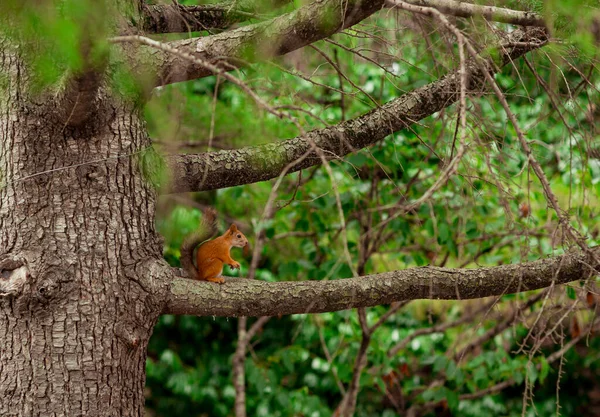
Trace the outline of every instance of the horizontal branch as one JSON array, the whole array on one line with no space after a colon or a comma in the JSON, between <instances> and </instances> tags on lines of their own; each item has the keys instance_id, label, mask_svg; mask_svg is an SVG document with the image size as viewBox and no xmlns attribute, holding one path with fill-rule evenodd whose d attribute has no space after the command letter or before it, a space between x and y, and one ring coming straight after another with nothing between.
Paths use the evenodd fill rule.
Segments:
<instances>
[{"instance_id":1,"label":"horizontal branch","mask_svg":"<svg viewBox=\"0 0 600 417\"><path fill-rule=\"evenodd\" d=\"M227 69L240 64L256 62L287 53L332 35L365 19L383 7L383 0L316 0L291 12L264 22L246 26L220 34L199 38L194 38L170 42L165 44L193 56L197 59L207 61ZM213 74L206 67L192 63L180 57L163 50L146 49L149 55L149 62L144 63L155 73L156 86L206 77Z\"/></svg>"},{"instance_id":2,"label":"horizontal branch","mask_svg":"<svg viewBox=\"0 0 600 417\"><path fill-rule=\"evenodd\" d=\"M323 154L331 159L336 159L362 148L369 146L396 132L449 106L458 100L460 88L460 74L457 70L430 84L423 86L361 116L331 127L316 130L289 140L257 146L231 150L194 154L168 156L167 161L172 173L173 181L166 192L204 191L263 181L277 177L285 167L299 160L311 150L313 144L320 148L320 152L314 151L293 166L288 173L321 164L323 160L318 154ZM501 67L524 54L545 44L548 34L543 28L530 28L526 30L516 30L509 35L509 44L516 43L516 47L498 49L494 64L487 65L490 72L495 72ZM478 92L483 88L484 78L479 65L470 59L466 65L469 82L468 87L471 92Z\"/></svg>"},{"instance_id":3,"label":"horizontal branch","mask_svg":"<svg viewBox=\"0 0 600 417\"><path fill-rule=\"evenodd\" d=\"M143 5L142 14L141 29L146 33L177 33L201 31L215 29L225 29L236 23L243 22L252 18L261 17L257 14L270 13L275 9L289 3L291 0L262 0L258 1L242 0L212 4L193 5L167 4Z\"/></svg>"},{"instance_id":4,"label":"horizontal branch","mask_svg":"<svg viewBox=\"0 0 600 417\"><path fill-rule=\"evenodd\" d=\"M163 313L168 314L208 316L270 316L287 314L319 313L386 304L398 301L421 299L435 299L458 300L478 298L528 291L588 278L593 273L598 274L590 266L591 254L600 255L600 246L587 253L576 251L559 256L520 264L474 269L455 269L431 267L421 267L355 278L328 281L268 282L232 278L222 285L177 277L172 281L169 296Z\"/></svg>"},{"instance_id":5,"label":"horizontal branch","mask_svg":"<svg viewBox=\"0 0 600 417\"><path fill-rule=\"evenodd\" d=\"M261 17L265 13L272 14L273 10L290 3L290 0L261 0L257 1L247 0L235 0L237 1L212 4L202 4L195 6L191 6L180 4L143 4L141 28L145 33L174 33L195 32L216 29L226 29L234 24Z\"/></svg>"},{"instance_id":6,"label":"horizontal branch","mask_svg":"<svg viewBox=\"0 0 600 417\"><path fill-rule=\"evenodd\" d=\"M484 17L486 20L525 26L532 26L545 27L545 22L542 16L533 12L515 10L492 6L488 6L453 0L403 0L407 3L415 5L434 8L446 14L461 17Z\"/></svg>"},{"instance_id":7,"label":"horizontal branch","mask_svg":"<svg viewBox=\"0 0 600 417\"><path fill-rule=\"evenodd\" d=\"M235 23L244 21L249 18L247 13L236 13L231 4L202 5L198 6L188 6L169 4L158 4L154 5L143 5L141 27L145 33L164 33L193 32L214 29L225 29Z\"/></svg>"}]
</instances>

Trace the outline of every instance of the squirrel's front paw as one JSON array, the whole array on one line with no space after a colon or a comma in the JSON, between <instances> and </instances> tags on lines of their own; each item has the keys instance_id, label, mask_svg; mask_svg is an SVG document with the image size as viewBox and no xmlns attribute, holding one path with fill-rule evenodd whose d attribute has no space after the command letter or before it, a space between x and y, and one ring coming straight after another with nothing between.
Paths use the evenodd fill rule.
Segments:
<instances>
[{"instance_id":1,"label":"squirrel's front paw","mask_svg":"<svg viewBox=\"0 0 600 417\"><path fill-rule=\"evenodd\" d=\"M238 262L234 262L228 265L233 269L240 269L240 264Z\"/></svg>"}]
</instances>

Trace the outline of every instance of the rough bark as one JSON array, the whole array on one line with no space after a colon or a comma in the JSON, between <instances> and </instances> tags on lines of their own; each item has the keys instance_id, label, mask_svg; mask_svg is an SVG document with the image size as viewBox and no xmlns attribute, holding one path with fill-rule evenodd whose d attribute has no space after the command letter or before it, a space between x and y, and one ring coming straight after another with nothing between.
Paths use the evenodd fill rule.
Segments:
<instances>
[{"instance_id":1,"label":"rough bark","mask_svg":"<svg viewBox=\"0 0 600 417\"><path fill-rule=\"evenodd\" d=\"M103 76L103 69L88 68L70 79L64 91L58 99L57 108L58 112L56 120L66 126L78 127L96 115L98 102L97 101L100 86Z\"/></svg>"},{"instance_id":2,"label":"rough bark","mask_svg":"<svg viewBox=\"0 0 600 417\"><path fill-rule=\"evenodd\" d=\"M222 285L179 278L172 279L170 295L163 313L209 316L270 316L286 314L316 313L387 304L397 301L420 299L450 299L457 300L479 298L532 290L588 278L593 273L597 274L598 266L593 271L591 255L580 252L570 252L561 256L520 264L474 269L455 269L431 267L423 267L372 275L356 278L327 281L278 282L268 283L254 280L230 279ZM600 246L592 250L596 256L600 255Z\"/></svg>"},{"instance_id":3,"label":"rough bark","mask_svg":"<svg viewBox=\"0 0 600 417\"><path fill-rule=\"evenodd\" d=\"M257 16L256 13L266 13L289 2L289 0L251 1L243 1L227 2L194 6L167 4L143 5L142 12L142 21L140 29L147 33L168 33L201 31L215 29L225 29L236 23L243 22Z\"/></svg>"},{"instance_id":4,"label":"rough bark","mask_svg":"<svg viewBox=\"0 0 600 417\"><path fill-rule=\"evenodd\" d=\"M363 20L382 8L383 0L317 0L292 12L261 23L246 26L220 34L205 37L169 42L170 46L190 54L197 58L229 69L233 66L264 60L273 56L282 55L332 35ZM143 47L148 53L148 61L143 65L146 70L154 73L157 86L209 76L211 72L204 67L192 63L165 51Z\"/></svg>"},{"instance_id":5,"label":"rough bark","mask_svg":"<svg viewBox=\"0 0 600 417\"><path fill-rule=\"evenodd\" d=\"M239 149L196 154L174 155L167 158L173 180L167 192L203 191L268 180L277 177L284 168L298 160L308 152L309 155L293 166L288 172L294 172L312 166L321 164L322 160L316 151L310 152L312 143L321 149L322 154L334 160L356 150L373 144L394 132L401 130L422 119L455 103L459 99L460 83L460 74L457 70L432 83L404 95L359 117L328 128L319 129L286 141ZM542 46L548 40L548 34L544 29L532 28L524 31L516 30L510 36L508 42L518 42L520 46L500 50L493 65L488 61L488 68L492 73L528 52ZM484 78L480 67L471 59L466 66L469 74L469 89L472 93L482 90L484 83Z\"/></svg>"},{"instance_id":6,"label":"rough bark","mask_svg":"<svg viewBox=\"0 0 600 417\"><path fill-rule=\"evenodd\" d=\"M29 77L18 56L18 49L0 38L0 72L5 77L0 102L0 416L138 416L143 415L146 348L153 326L161 311L163 292L159 283L164 276L160 271L161 243L154 230L154 191L140 174L137 152L150 144L145 128L133 106L113 99L100 90L95 122L77 129L53 122L47 116L55 111L54 96L28 96Z\"/></svg>"},{"instance_id":7,"label":"rough bark","mask_svg":"<svg viewBox=\"0 0 600 417\"><path fill-rule=\"evenodd\" d=\"M182 6L170 4L158 4L154 5L144 5L143 12L143 21L141 29L147 33L165 33L188 32L202 31L212 29L224 29L237 22L241 22L248 19L248 15L244 13L237 13L232 4L205 5L195 6Z\"/></svg>"}]
</instances>

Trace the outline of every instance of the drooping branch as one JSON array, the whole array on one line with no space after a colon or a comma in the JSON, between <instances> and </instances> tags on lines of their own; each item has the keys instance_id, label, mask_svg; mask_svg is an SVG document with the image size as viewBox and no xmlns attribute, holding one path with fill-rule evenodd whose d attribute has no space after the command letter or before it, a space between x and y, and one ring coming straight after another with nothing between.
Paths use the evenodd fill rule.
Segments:
<instances>
[{"instance_id":1,"label":"drooping branch","mask_svg":"<svg viewBox=\"0 0 600 417\"><path fill-rule=\"evenodd\" d=\"M383 7L383 0L315 0L315 1L294 11L261 23L246 26L223 33L205 37L169 42L170 46L188 53L201 60L220 65L228 69L241 63L255 62L287 53L332 35L365 19ZM157 86L205 77L213 74L206 67L194 64L180 57L163 50L147 48L150 62L145 63L154 74Z\"/></svg>"},{"instance_id":2,"label":"drooping branch","mask_svg":"<svg viewBox=\"0 0 600 417\"><path fill-rule=\"evenodd\" d=\"M455 71L434 82L404 95L359 117L328 128L319 129L286 141L239 149L198 154L176 155L167 157L167 162L171 170L173 181L168 192L203 191L263 181L277 177L285 167L297 160L310 151L313 143L320 148L321 153L333 159L339 158L356 150L373 144L394 132L401 130L422 119L449 106L458 100L460 88L460 72ZM506 64L528 52L544 45L548 38L547 32L541 28L530 28L526 30L516 30L509 35L508 42L519 46L498 50L493 64L488 65L488 70L493 73ZM479 66L472 60L466 64L469 81L468 87L471 92L482 90L484 83L484 77ZM287 172L289 173L320 164L324 162L317 152L313 152L303 159Z\"/></svg>"},{"instance_id":3,"label":"drooping branch","mask_svg":"<svg viewBox=\"0 0 600 417\"><path fill-rule=\"evenodd\" d=\"M525 26L532 26L545 27L545 22L542 16L533 12L515 10L492 6L488 6L453 0L405 0L405 2L415 5L434 8L446 14L461 17L476 17L480 16L486 19L486 20ZM395 5L391 4L392 8Z\"/></svg>"},{"instance_id":4,"label":"drooping branch","mask_svg":"<svg viewBox=\"0 0 600 417\"><path fill-rule=\"evenodd\" d=\"M545 363L550 364L562 358L565 354L569 350L583 339L587 338L592 334L596 334L600 323L599 319L595 317L587 328L578 335L572 338L566 343L562 344L561 348L546 357ZM471 400L483 397L490 394L496 394L514 385L521 385L523 381L510 376L508 379L478 391L459 395L459 401ZM407 415L418 415L427 410L431 410L443 401L438 400L424 403L414 403L407 411ZM538 362L535 366L539 371L543 364Z\"/></svg>"},{"instance_id":5,"label":"drooping branch","mask_svg":"<svg viewBox=\"0 0 600 417\"><path fill-rule=\"evenodd\" d=\"M422 267L354 278L329 281L268 282L231 278L221 285L182 278L173 278L168 299L163 313L208 316L271 316L285 314L317 313L387 304L397 301L420 299L448 299L457 300L479 298L528 291L588 278L591 274L598 274L600 265L595 265L591 255L577 250L560 256L525 263L475 269L455 269L431 267ZM590 252L600 256L600 247L595 247Z\"/></svg>"}]
</instances>

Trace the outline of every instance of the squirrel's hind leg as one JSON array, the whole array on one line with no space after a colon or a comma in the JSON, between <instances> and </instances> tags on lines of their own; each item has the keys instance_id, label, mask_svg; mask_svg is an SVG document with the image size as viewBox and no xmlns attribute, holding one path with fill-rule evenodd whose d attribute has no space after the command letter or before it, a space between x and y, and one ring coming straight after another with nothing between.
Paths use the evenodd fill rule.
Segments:
<instances>
[{"instance_id":1,"label":"squirrel's hind leg","mask_svg":"<svg viewBox=\"0 0 600 417\"><path fill-rule=\"evenodd\" d=\"M223 283L226 281L222 277L223 263L219 261L213 261L207 268L203 268L202 273L204 280L211 282L219 283Z\"/></svg>"},{"instance_id":2,"label":"squirrel's hind leg","mask_svg":"<svg viewBox=\"0 0 600 417\"><path fill-rule=\"evenodd\" d=\"M224 283L225 281L222 277L218 276L216 277L210 277L206 278L206 281L218 283Z\"/></svg>"}]
</instances>

